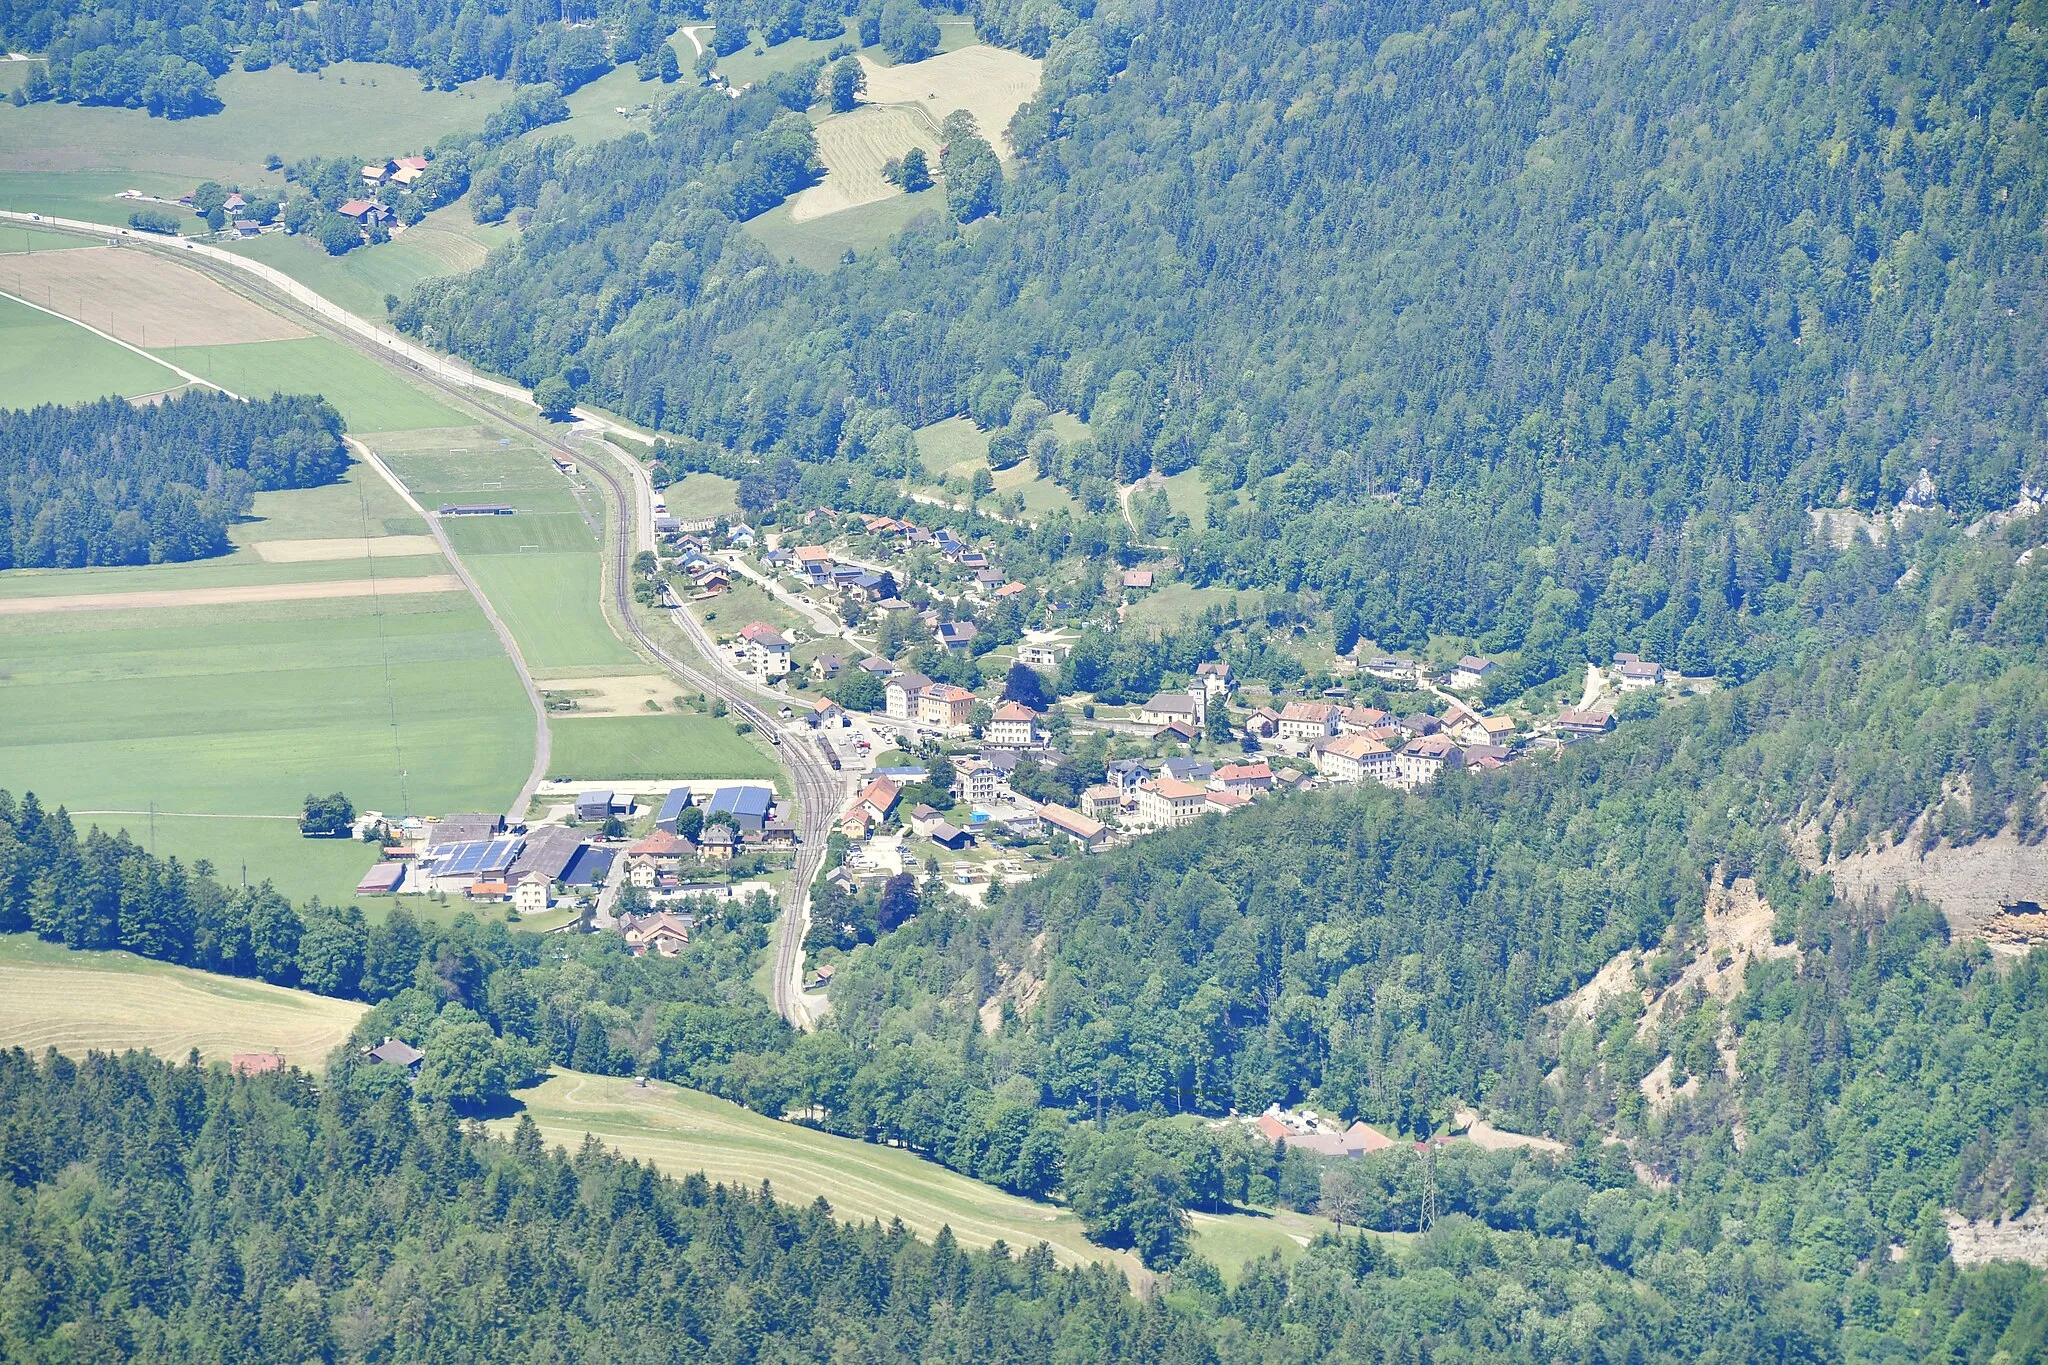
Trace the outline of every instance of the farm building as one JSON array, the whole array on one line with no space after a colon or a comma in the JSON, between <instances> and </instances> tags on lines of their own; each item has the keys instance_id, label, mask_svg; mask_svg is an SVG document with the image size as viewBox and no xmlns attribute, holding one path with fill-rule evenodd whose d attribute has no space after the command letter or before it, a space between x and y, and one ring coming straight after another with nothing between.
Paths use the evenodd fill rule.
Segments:
<instances>
[{"instance_id":1,"label":"farm building","mask_svg":"<svg viewBox=\"0 0 2048 1365\"><path fill-rule=\"evenodd\" d=\"M752 786L721 787L716 791L706 809L707 815L723 813L730 815L742 830L760 831L765 827L772 802L773 794L771 788Z\"/></svg>"},{"instance_id":2,"label":"farm building","mask_svg":"<svg viewBox=\"0 0 2048 1365\"><path fill-rule=\"evenodd\" d=\"M427 833L426 845L429 851L450 844L485 841L495 838L505 830L505 822L501 815L485 813L461 813L446 816L431 825Z\"/></svg>"},{"instance_id":3,"label":"farm building","mask_svg":"<svg viewBox=\"0 0 2048 1365\"><path fill-rule=\"evenodd\" d=\"M581 820L604 820L616 812L618 803L614 793L608 789L599 789L580 793L576 801L576 817Z\"/></svg>"},{"instance_id":4,"label":"farm building","mask_svg":"<svg viewBox=\"0 0 2048 1365\"><path fill-rule=\"evenodd\" d=\"M657 828L672 833L676 832L678 820L683 810L691 806L694 798L688 787L676 787L668 793L658 813L656 823Z\"/></svg>"},{"instance_id":5,"label":"farm building","mask_svg":"<svg viewBox=\"0 0 2048 1365\"><path fill-rule=\"evenodd\" d=\"M356 888L356 894L362 896L396 894L404 882L406 868L404 864L396 862L381 862L369 870L359 882Z\"/></svg>"},{"instance_id":6,"label":"farm building","mask_svg":"<svg viewBox=\"0 0 2048 1365\"><path fill-rule=\"evenodd\" d=\"M519 854L523 841L515 836L485 841L464 843L446 847L421 869L420 874L433 890L466 894L477 883L503 883Z\"/></svg>"},{"instance_id":7,"label":"farm building","mask_svg":"<svg viewBox=\"0 0 2048 1365\"><path fill-rule=\"evenodd\" d=\"M593 887L604 883L617 851L585 844L565 868L560 880L566 885L573 887Z\"/></svg>"},{"instance_id":8,"label":"farm building","mask_svg":"<svg viewBox=\"0 0 2048 1365\"><path fill-rule=\"evenodd\" d=\"M527 876L538 873L550 883L560 880L571 861L588 843L581 832L560 825L542 825L531 829L526 836L519 856L508 873L508 878L516 887Z\"/></svg>"},{"instance_id":9,"label":"farm building","mask_svg":"<svg viewBox=\"0 0 2048 1365\"><path fill-rule=\"evenodd\" d=\"M367 1050L365 1054L372 1063L396 1065L415 1071L424 1059L424 1052L401 1040L387 1036L378 1046Z\"/></svg>"}]
</instances>

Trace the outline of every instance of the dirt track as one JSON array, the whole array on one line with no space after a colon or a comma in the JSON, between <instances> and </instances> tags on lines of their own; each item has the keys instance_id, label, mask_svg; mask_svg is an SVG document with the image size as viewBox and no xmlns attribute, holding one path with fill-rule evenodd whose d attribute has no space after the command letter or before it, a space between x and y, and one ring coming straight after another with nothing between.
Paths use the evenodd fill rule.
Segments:
<instances>
[{"instance_id":1,"label":"dirt track","mask_svg":"<svg viewBox=\"0 0 2048 1365\"><path fill-rule=\"evenodd\" d=\"M462 582L452 573L393 579L355 579L318 582L256 585L0 599L0 615L27 615L62 612L190 607L363 597L375 595L409 595L465 591Z\"/></svg>"},{"instance_id":2,"label":"dirt track","mask_svg":"<svg viewBox=\"0 0 2048 1365\"><path fill-rule=\"evenodd\" d=\"M130 344L147 347L210 345L294 339L310 335L295 323L158 254L137 249L100 247L10 254L0 259L0 285L57 313L89 323Z\"/></svg>"}]
</instances>

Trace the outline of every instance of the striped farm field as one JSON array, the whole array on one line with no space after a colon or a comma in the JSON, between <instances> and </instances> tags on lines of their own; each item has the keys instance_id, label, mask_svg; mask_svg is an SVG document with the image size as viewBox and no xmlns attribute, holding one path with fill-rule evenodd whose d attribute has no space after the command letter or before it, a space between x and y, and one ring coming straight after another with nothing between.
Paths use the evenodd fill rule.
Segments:
<instances>
[{"instance_id":1,"label":"striped farm field","mask_svg":"<svg viewBox=\"0 0 2048 1365\"><path fill-rule=\"evenodd\" d=\"M36 1054L49 1047L76 1058L89 1051L147 1050L171 1060L181 1060L195 1047L207 1061L225 1061L235 1052L276 1051L301 1068L318 1069L330 1051L346 1040L368 1007L254 981L225 977L115 952L73 952L27 935L0 936L0 1046L18 1046Z\"/></svg>"},{"instance_id":2,"label":"striped farm field","mask_svg":"<svg viewBox=\"0 0 2048 1365\"><path fill-rule=\"evenodd\" d=\"M864 105L846 114L827 118L814 129L819 157L827 169L824 181L800 193L791 205L791 221L800 223L902 193L882 176L883 165L889 159L902 157L913 145L924 149L932 167L937 168L939 143L936 120L916 106Z\"/></svg>"}]
</instances>

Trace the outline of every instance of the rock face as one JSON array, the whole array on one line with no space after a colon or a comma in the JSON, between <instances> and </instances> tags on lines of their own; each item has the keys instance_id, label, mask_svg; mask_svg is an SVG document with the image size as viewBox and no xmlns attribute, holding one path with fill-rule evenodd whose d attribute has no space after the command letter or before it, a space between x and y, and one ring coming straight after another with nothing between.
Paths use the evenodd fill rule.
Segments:
<instances>
[{"instance_id":1,"label":"rock face","mask_svg":"<svg viewBox=\"0 0 2048 1365\"><path fill-rule=\"evenodd\" d=\"M2037 908L2029 913L2025 906L2048 907L2048 841L2025 846L2010 831L1961 847L1938 845L1921 854L1913 837L1895 845L1856 854L1821 867L1833 878L1837 894L1849 900L1887 900L1902 888L1910 888L1939 906L1956 936L1985 938L1993 948L2023 951L2033 943L2048 941L2048 918Z\"/></svg>"},{"instance_id":2,"label":"rock face","mask_svg":"<svg viewBox=\"0 0 2048 1365\"><path fill-rule=\"evenodd\" d=\"M2048 1209L2036 1206L2013 1218L2000 1221L1968 1220L1953 1212L1947 1214L1951 1258L1959 1267L1973 1267L1996 1261L2021 1261L2040 1267L2048 1267Z\"/></svg>"}]
</instances>

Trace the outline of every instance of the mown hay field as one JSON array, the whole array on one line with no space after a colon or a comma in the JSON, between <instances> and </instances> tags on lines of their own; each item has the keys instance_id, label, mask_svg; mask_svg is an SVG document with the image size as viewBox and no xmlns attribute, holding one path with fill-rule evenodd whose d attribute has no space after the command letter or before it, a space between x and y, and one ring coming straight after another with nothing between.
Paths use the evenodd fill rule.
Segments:
<instances>
[{"instance_id":1,"label":"mown hay field","mask_svg":"<svg viewBox=\"0 0 2048 1365\"><path fill-rule=\"evenodd\" d=\"M883 176L883 166L888 160L899 159L914 146L922 148L935 172L940 144L936 120L916 106L864 105L848 113L827 118L815 128L818 154L826 169L824 180L795 196L789 216L793 223L802 223L903 193Z\"/></svg>"},{"instance_id":2,"label":"mown hay field","mask_svg":"<svg viewBox=\"0 0 2048 1365\"><path fill-rule=\"evenodd\" d=\"M0 1046L19 1046L35 1054L51 1046L67 1056L81 1057L88 1051L146 1050L179 1062L195 1047L207 1061L227 1061L236 1052L276 1051L301 1068L319 1069L330 1051L346 1040L368 1007L254 981L224 977L115 952L75 953L24 934L0 937Z\"/></svg>"},{"instance_id":3,"label":"mown hay field","mask_svg":"<svg viewBox=\"0 0 2048 1365\"><path fill-rule=\"evenodd\" d=\"M881 105L913 103L930 114L935 125L956 109L964 109L973 115L981 133L1006 163L1014 157L1005 132L1017 109L1038 92L1043 63L1019 53L978 43L910 64L881 66L865 55L860 57L867 76L866 101Z\"/></svg>"},{"instance_id":4,"label":"mown hay field","mask_svg":"<svg viewBox=\"0 0 2048 1365\"><path fill-rule=\"evenodd\" d=\"M140 248L85 245L82 249L11 254L0 262L0 288L78 320L130 344L142 347L202 346L297 339L308 335L304 328L163 255Z\"/></svg>"},{"instance_id":5,"label":"mown hay field","mask_svg":"<svg viewBox=\"0 0 2048 1365\"><path fill-rule=\"evenodd\" d=\"M135 397L182 387L183 381L171 370L68 321L7 298L0 298L0 408L28 408L43 403L79 403L108 396ZM0 290L9 287L0 279Z\"/></svg>"}]
</instances>

